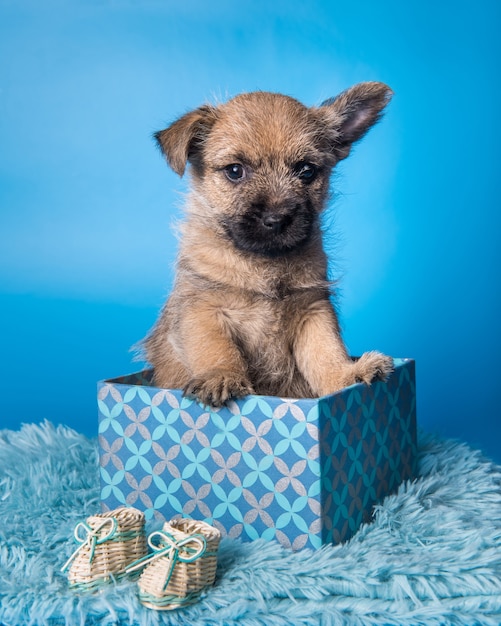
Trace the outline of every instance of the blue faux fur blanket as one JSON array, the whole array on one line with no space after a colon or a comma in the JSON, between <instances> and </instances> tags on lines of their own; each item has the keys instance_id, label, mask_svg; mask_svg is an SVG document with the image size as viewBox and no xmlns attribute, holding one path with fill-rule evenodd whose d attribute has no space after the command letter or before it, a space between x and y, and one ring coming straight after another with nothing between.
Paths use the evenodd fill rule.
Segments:
<instances>
[{"instance_id":1,"label":"blue faux fur blanket","mask_svg":"<svg viewBox=\"0 0 501 626\"><path fill-rule=\"evenodd\" d=\"M18 432L0 431L0 625L5 626L64 624L72 625L103 624L148 626L158 624L271 626L361 624L484 624L501 625L501 469L464 445L427 436L420 439L419 479L402 486L396 495L388 498L376 509L373 523L365 526L346 545L292 553L272 542L241 543L227 538L221 543L217 583L197 605L176 612L158 613L140 606L133 582L122 582L98 594L78 596L68 589L65 575L59 570L74 547L71 540L74 524L99 511L97 443L69 429L45 422L41 425L26 425Z\"/></svg>"}]
</instances>

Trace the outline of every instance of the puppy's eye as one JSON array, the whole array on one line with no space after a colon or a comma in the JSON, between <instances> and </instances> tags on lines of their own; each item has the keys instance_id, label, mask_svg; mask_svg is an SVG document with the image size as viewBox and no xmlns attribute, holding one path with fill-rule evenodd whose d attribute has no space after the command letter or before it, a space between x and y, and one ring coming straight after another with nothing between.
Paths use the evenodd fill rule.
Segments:
<instances>
[{"instance_id":1,"label":"puppy's eye","mask_svg":"<svg viewBox=\"0 0 501 626\"><path fill-rule=\"evenodd\" d=\"M240 163L235 163L227 166L223 168L226 176L230 181L235 182L241 181L245 178L246 174L244 167Z\"/></svg>"},{"instance_id":2,"label":"puppy's eye","mask_svg":"<svg viewBox=\"0 0 501 626\"><path fill-rule=\"evenodd\" d=\"M294 167L294 171L296 175L299 179L305 183L309 183L313 181L316 177L318 173L318 167L308 162L303 161L298 163Z\"/></svg>"}]
</instances>

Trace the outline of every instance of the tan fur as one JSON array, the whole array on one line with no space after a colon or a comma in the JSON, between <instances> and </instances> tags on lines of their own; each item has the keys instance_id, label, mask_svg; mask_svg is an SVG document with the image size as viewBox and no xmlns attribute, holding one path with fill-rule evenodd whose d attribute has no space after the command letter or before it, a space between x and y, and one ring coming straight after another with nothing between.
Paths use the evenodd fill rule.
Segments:
<instances>
[{"instance_id":1,"label":"tan fur","mask_svg":"<svg viewBox=\"0 0 501 626\"><path fill-rule=\"evenodd\" d=\"M218 107L204 106L185 115L155 136L171 167L181 176L190 163L193 185L186 204L186 217L182 230L175 286L154 329L144 342L147 357L154 367L156 384L163 387L180 388L206 405L220 406L230 398L253 393L286 397L315 397L325 395L352 383L386 377L393 365L390 358L372 351L355 361L348 356L330 298L330 288L318 217L326 202L331 168L349 153L351 147L378 119L392 92L382 83L361 83L321 106L310 108L287 96L262 92L243 94ZM230 177L244 172L237 181Z\"/></svg>"}]
</instances>

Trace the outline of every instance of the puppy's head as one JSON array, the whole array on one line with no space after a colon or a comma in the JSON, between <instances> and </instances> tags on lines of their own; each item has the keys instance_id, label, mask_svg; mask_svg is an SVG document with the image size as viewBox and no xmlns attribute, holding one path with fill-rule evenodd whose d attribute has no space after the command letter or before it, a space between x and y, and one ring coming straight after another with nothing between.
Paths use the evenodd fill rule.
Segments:
<instances>
[{"instance_id":1,"label":"puppy's head","mask_svg":"<svg viewBox=\"0 0 501 626\"><path fill-rule=\"evenodd\" d=\"M348 156L352 144L360 139L379 118L393 92L383 83L370 82L359 84L316 107L308 108L292 98L283 95L261 92L243 94L220 106L203 106L183 116L169 127L155 135L160 147L174 171L183 176L187 163L192 165L193 182L196 193L203 198L204 220L241 251L268 256L284 255L300 248L309 241L325 202L331 170L338 161Z\"/></svg>"}]
</instances>

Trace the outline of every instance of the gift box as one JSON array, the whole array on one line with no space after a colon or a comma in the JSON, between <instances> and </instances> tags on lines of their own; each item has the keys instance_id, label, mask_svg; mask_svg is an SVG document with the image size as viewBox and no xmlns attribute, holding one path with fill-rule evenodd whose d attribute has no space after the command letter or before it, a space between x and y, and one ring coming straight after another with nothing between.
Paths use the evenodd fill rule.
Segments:
<instances>
[{"instance_id":1,"label":"gift box","mask_svg":"<svg viewBox=\"0 0 501 626\"><path fill-rule=\"evenodd\" d=\"M394 370L387 381L377 381L370 385L359 383L319 399L295 399L253 395L230 402L222 408L210 408L183 396L181 390L157 388L152 382L153 371L149 370L99 382L98 389L101 499L104 511L128 504L144 511L147 519L169 520L178 517L187 517L212 523L225 535L244 540L276 539L283 545L297 549L344 541L352 536L363 522L370 521L374 505L396 490L402 482L414 478L416 467L416 430L415 363L410 359L394 359Z\"/></svg>"}]
</instances>

